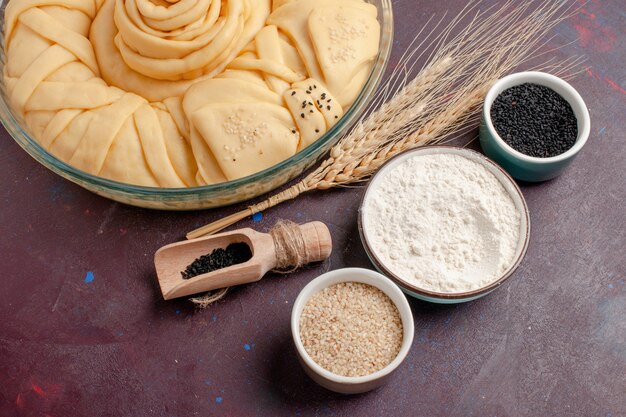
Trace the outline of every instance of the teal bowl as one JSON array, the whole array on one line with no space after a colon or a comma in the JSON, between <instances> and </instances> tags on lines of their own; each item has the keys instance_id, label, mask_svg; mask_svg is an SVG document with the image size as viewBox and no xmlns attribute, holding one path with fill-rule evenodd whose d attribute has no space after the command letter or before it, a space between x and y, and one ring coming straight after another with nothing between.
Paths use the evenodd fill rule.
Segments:
<instances>
[{"instance_id":1,"label":"teal bowl","mask_svg":"<svg viewBox=\"0 0 626 417\"><path fill-rule=\"evenodd\" d=\"M486 96L484 104L479 136L482 149L485 154L500 165L513 177L519 180L531 182L539 182L549 180L558 176L571 164L587 141L590 131L590 118L588 110L580 94L567 82L555 76L540 72L521 72L502 78L493 85ZM519 152L511 147L499 136L492 123L490 115L493 102L504 91L514 86L523 84L530 83L541 85L550 88L559 94L571 105L578 122L578 136L574 146L564 153L553 157L545 158L532 157Z\"/></svg>"},{"instance_id":2,"label":"teal bowl","mask_svg":"<svg viewBox=\"0 0 626 417\"><path fill-rule=\"evenodd\" d=\"M510 278L521 264L526 254L529 245L530 235L530 213L524 197L520 189L513 179L506 173L504 169L481 154L472 150L449 146L428 146L403 152L390 160L378 170L369 183L361 201L358 218L358 229L363 246L369 259L376 269L384 275L390 278L405 294L424 301L439 304L457 304L473 301L485 296L499 288L504 282ZM385 176L387 172L406 160L420 154L424 155L435 154L449 154L462 156L483 166L499 180L504 188L509 194L521 216L519 239L514 260L508 270L487 286L466 292L448 293L437 292L418 287L403 277L395 274L382 260L370 242L367 225L367 212L362 209L379 180Z\"/></svg>"}]
</instances>

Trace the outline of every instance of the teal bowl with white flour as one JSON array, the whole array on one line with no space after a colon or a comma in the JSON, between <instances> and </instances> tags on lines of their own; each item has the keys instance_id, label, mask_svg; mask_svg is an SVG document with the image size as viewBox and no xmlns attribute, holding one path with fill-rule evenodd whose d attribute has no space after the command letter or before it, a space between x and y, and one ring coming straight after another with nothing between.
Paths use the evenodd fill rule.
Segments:
<instances>
[{"instance_id":1,"label":"teal bowl with white flour","mask_svg":"<svg viewBox=\"0 0 626 417\"><path fill-rule=\"evenodd\" d=\"M376 269L394 281L406 294L425 301L443 304L454 304L475 300L492 292L513 275L525 256L530 237L530 219L527 205L521 191L512 178L498 165L478 152L450 146L431 146L405 152L388 161L371 180L364 195L359 213L359 232L367 254Z\"/></svg>"}]
</instances>

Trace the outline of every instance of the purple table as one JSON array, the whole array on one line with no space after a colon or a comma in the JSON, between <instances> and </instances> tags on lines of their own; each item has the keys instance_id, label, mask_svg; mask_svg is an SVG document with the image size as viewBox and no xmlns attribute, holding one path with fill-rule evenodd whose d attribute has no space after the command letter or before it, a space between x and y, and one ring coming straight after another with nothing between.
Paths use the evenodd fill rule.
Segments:
<instances>
[{"instance_id":1,"label":"purple table","mask_svg":"<svg viewBox=\"0 0 626 417\"><path fill-rule=\"evenodd\" d=\"M626 7L623 0L589 0L581 15L557 27L555 44L574 42L557 53L562 57L585 54L590 68L572 82L590 105L593 130L587 147L564 176L543 184L522 186L532 213L532 238L528 255L515 276L493 294L473 303L445 307L411 300L416 324L415 341L410 355L390 384L370 394L345 398L326 391L308 379L298 365L290 337L289 320L292 303L302 286L324 271L351 265L371 268L359 241L355 217L363 189L341 190L312 194L266 213L261 221L240 223L266 231L280 217L297 221L322 220L330 226L336 249L329 261L289 276L269 276L261 282L234 290L225 300L205 311L196 311L187 300L164 302L159 295L152 260L157 247L183 238L183 233L241 207L193 213L168 213L136 209L105 200L63 180L38 165L2 131L0 142L0 208L0 416L246 416L318 415L339 416L538 416L543 415L626 416L626 187L624 179L625 158L626 50ZM465 1L437 1L394 0L397 29L394 56L396 60L431 13L459 10Z\"/></svg>"}]
</instances>

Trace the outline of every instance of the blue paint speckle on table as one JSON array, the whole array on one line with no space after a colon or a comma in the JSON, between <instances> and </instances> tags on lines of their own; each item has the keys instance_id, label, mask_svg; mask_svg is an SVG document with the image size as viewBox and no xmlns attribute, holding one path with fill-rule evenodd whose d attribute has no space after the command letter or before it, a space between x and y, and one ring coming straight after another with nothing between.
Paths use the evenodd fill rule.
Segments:
<instances>
[{"instance_id":1,"label":"blue paint speckle on table","mask_svg":"<svg viewBox=\"0 0 626 417\"><path fill-rule=\"evenodd\" d=\"M218 404L221 404L223 400L224 399L220 396L218 396L215 398L215 402Z\"/></svg>"},{"instance_id":2,"label":"blue paint speckle on table","mask_svg":"<svg viewBox=\"0 0 626 417\"><path fill-rule=\"evenodd\" d=\"M603 135L605 133L606 127L603 127L598 131L599 135Z\"/></svg>"},{"instance_id":3,"label":"blue paint speckle on table","mask_svg":"<svg viewBox=\"0 0 626 417\"><path fill-rule=\"evenodd\" d=\"M250 351L251 350L251 346L250 345L246 343L245 345L244 343L244 348L246 351Z\"/></svg>"},{"instance_id":4,"label":"blue paint speckle on table","mask_svg":"<svg viewBox=\"0 0 626 417\"><path fill-rule=\"evenodd\" d=\"M203 381L205 385L209 386L213 384L212 383L211 380L207 379Z\"/></svg>"},{"instance_id":5,"label":"blue paint speckle on table","mask_svg":"<svg viewBox=\"0 0 626 417\"><path fill-rule=\"evenodd\" d=\"M615 288L614 287L613 284L608 284L608 288L611 289Z\"/></svg>"},{"instance_id":6,"label":"blue paint speckle on table","mask_svg":"<svg viewBox=\"0 0 626 417\"><path fill-rule=\"evenodd\" d=\"M261 222L263 219L263 214L259 212L260 213L257 213L253 214L252 219L255 222Z\"/></svg>"},{"instance_id":7,"label":"blue paint speckle on table","mask_svg":"<svg viewBox=\"0 0 626 417\"><path fill-rule=\"evenodd\" d=\"M93 282L95 277L93 272L90 271L86 273L85 279L85 283L89 283Z\"/></svg>"},{"instance_id":8,"label":"blue paint speckle on table","mask_svg":"<svg viewBox=\"0 0 626 417\"><path fill-rule=\"evenodd\" d=\"M56 201L63 197L65 191L65 187L63 182L59 182L57 183L56 183L51 187L49 189L50 198L52 201Z\"/></svg>"},{"instance_id":9,"label":"blue paint speckle on table","mask_svg":"<svg viewBox=\"0 0 626 417\"><path fill-rule=\"evenodd\" d=\"M212 320L213 322L217 321L217 315L214 314L212 317Z\"/></svg>"}]
</instances>

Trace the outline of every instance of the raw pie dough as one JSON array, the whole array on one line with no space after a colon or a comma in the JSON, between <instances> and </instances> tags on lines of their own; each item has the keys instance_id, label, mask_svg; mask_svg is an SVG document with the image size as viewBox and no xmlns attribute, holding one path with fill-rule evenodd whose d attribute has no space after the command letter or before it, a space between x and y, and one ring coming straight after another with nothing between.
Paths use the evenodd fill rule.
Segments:
<instances>
[{"instance_id":1,"label":"raw pie dough","mask_svg":"<svg viewBox=\"0 0 626 417\"><path fill-rule=\"evenodd\" d=\"M279 163L317 140L343 116L343 110L352 104L365 83L378 52L380 32L376 7L360 0L152 0L11 0L5 10L5 49L7 60L3 73L10 104L42 146L58 158L93 175L132 184L159 187L187 187L212 184L244 177Z\"/></svg>"}]
</instances>

